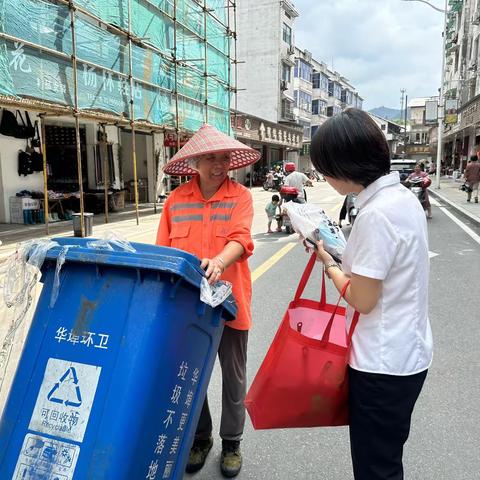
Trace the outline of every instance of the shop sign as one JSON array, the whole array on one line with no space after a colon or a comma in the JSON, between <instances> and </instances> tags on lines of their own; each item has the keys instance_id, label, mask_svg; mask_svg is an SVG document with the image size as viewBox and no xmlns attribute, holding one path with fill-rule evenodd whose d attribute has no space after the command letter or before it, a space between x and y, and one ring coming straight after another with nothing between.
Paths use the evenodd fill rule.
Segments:
<instances>
[{"instance_id":1,"label":"shop sign","mask_svg":"<svg viewBox=\"0 0 480 480\"><path fill-rule=\"evenodd\" d=\"M274 123L264 122L258 119L249 117L243 114L231 114L231 123L238 137L246 139L268 143L277 144L281 146L291 147L299 149L302 147L302 132L298 130L286 128Z\"/></svg>"},{"instance_id":2,"label":"shop sign","mask_svg":"<svg viewBox=\"0 0 480 480\"><path fill-rule=\"evenodd\" d=\"M430 154L430 146L426 145L408 145L406 151L407 155Z\"/></svg>"},{"instance_id":3,"label":"shop sign","mask_svg":"<svg viewBox=\"0 0 480 480\"><path fill-rule=\"evenodd\" d=\"M458 112L457 114L458 103L457 99L446 99L445 102L445 124L452 124L457 123L458 119Z\"/></svg>"},{"instance_id":4,"label":"shop sign","mask_svg":"<svg viewBox=\"0 0 480 480\"><path fill-rule=\"evenodd\" d=\"M165 133L164 138L164 146L167 147L177 147L177 135L174 133ZM184 146L187 142L189 139L187 135L181 133L180 138L180 146Z\"/></svg>"},{"instance_id":5,"label":"shop sign","mask_svg":"<svg viewBox=\"0 0 480 480\"><path fill-rule=\"evenodd\" d=\"M470 125L478 123L480 120L480 101L476 100L469 105L464 109L462 110L461 121L461 127L464 128Z\"/></svg>"}]
</instances>

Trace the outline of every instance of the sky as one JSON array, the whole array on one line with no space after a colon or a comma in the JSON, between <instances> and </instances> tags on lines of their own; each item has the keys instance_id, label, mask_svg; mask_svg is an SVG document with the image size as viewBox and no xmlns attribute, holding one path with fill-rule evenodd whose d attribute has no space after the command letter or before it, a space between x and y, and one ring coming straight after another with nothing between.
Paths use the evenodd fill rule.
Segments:
<instances>
[{"instance_id":1,"label":"sky","mask_svg":"<svg viewBox=\"0 0 480 480\"><path fill-rule=\"evenodd\" d=\"M405 89L409 99L437 95L440 84L442 46L443 14L422 3L397 0L292 0L300 15L295 21L295 43L297 47L311 51L314 58L325 63L346 77L364 99L364 109L368 110L381 106L400 109L400 89ZM444 0L430 0L431 3L440 8L444 6Z\"/></svg>"}]
</instances>

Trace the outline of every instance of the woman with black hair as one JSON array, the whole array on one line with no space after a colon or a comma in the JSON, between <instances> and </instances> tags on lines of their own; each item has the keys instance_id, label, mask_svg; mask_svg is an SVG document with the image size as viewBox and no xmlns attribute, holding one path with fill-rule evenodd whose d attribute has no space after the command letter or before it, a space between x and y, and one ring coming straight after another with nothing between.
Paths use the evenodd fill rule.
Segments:
<instances>
[{"instance_id":1,"label":"woman with black hair","mask_svg":"<svg viewBox=\"0 0 480 480\"><path fill-rule=\"evenodd\" d=\"M361 313L353 338L349 366L350 443L355 480L403 480L403 447L409 435L412 412L425 380L432 357L432 338L428 315L428 284L429 268L427 223L422 207L413 194L401 185L398 172L390 173L390 154L384 135L367 113L357 109L348 109L323 123L312 140L311 156L314 167L339 194L357 193L356 206L359 212L350 234L340 267L324 249L322 242L318 242L318 259L324 263L326 272L340 293L348 279L351 281L344 296L348 306L347 320L351 321L354 309Z\"/></svg>"}]
</instances>

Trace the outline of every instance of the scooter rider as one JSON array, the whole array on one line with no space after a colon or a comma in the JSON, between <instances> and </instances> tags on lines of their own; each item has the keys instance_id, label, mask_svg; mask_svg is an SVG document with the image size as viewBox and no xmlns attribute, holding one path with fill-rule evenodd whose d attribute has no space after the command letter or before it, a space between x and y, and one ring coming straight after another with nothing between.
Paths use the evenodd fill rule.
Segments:
<instances>
[{"instance_id":1,"label":"scooter rider","mask_svg":"<svg viewBox=\"0 0 480 480\"><path fill-rule=\"evenodd\" d=\"M298 203L306 203L306 193L304 189L304 185L313 186L311 181L304 173L296 171L295 163L291 162L286 162L284 168L287 175L284 181L284 185L289 187L293 187L297 189L298 193L297 199Z\"/></svg>"},{"instance_id":2,"label":"scooter rider","mask_svg":"<svg viewBox=\"0 0 480 480\"><path fill-rule=\"evenodd\" d=\"M424 209L427 213L427 218L431 220L432 216L431 205L429 199L427 187L430 183L429 180L430 180L427 173L423 171L423 164L417 163L415 166L414 171L408 176L407 180L407 184L415 181L416 180L423 179L422 186L424 198L424 201L422 202ZM428 185L425 185L427 181Z\"/></svg>"}]
</instances>

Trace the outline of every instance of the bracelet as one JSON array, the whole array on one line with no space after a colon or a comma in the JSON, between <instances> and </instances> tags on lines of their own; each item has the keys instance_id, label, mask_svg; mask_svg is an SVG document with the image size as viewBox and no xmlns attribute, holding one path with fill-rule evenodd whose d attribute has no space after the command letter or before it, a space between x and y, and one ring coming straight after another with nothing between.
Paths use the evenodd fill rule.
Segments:
<instances>
[{"instance_id":1,"label":"bracelet","mask_svg":"<svg viewBox=\"0 0 480 480\"><path fill-rule=\"evenodd\" d=\"M339 268L340 270L340 266L335 262L330 262L324 265L324 270L326 274L329 278L331 278L328 272L328 269L334 267Z\"/></svg>"}]
</instances>

